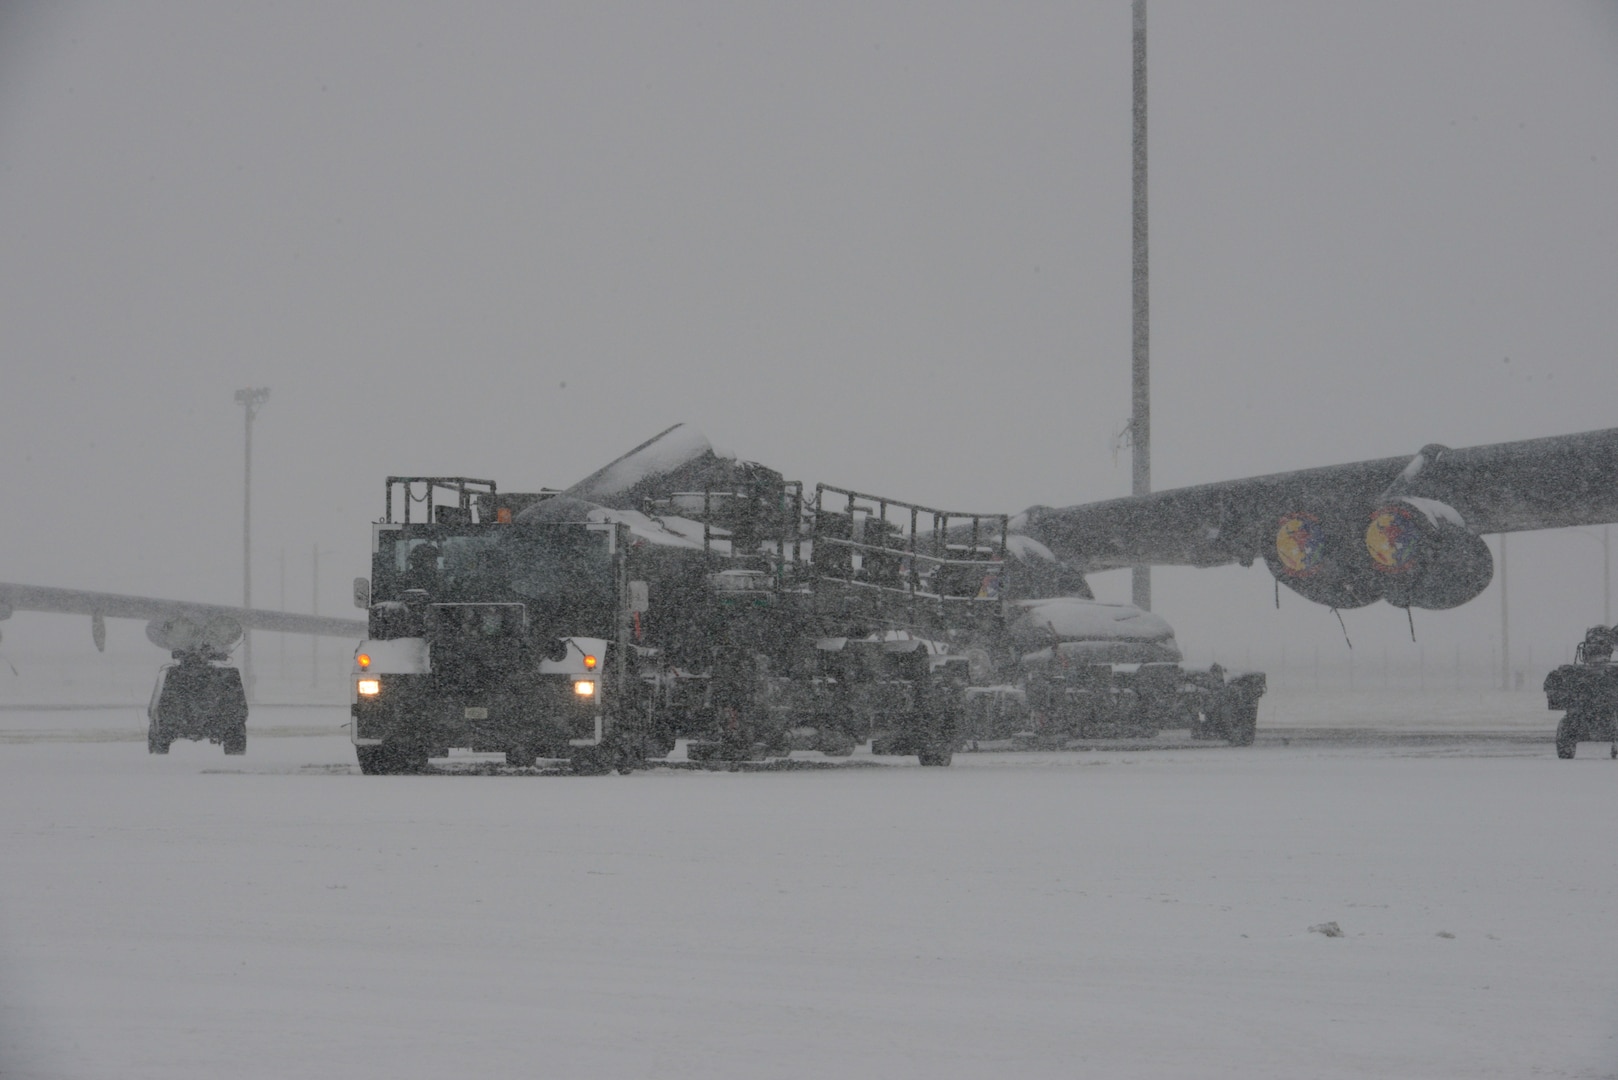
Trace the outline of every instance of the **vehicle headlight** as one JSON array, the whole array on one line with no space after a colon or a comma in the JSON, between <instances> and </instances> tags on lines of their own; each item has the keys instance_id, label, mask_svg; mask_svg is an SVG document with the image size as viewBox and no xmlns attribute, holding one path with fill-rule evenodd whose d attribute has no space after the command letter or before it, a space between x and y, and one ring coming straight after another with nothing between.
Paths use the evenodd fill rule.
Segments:
<instances>
[{"instance_id":1,"label":"vehicle headlight","mask_svg":"<svg viewBox=\"0 0 1618 1080\"><path fill-rule=\"evenodd\" d=\"M359 695L368 697L377 695L380 691L380 681L376 679L362 679L357 681L357 691Z\"/></svg>"},{"instance_id":2,"label":"vehicle headlight","mask_svg":"<svg viewBox=\"0 0 1618 1080\"><path fill-rule=\"evenodd\" d=\"M593 696L595 692L595 682L592 680L576 680L573 685L574 693L581 698Z\"/></svg>"}]
</instances>

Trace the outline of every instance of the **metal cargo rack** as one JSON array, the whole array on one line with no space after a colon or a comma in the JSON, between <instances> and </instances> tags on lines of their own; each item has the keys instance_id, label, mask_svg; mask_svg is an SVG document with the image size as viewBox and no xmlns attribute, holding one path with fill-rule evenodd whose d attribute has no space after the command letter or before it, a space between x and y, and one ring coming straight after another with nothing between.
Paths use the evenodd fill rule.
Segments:
<instances>
[{"instance_id":1,"label":"metal cargo rack","mask_svg":"<svg viewBox=\"0 0 1618 1080\"><path fill-rule=\"evenodd\" d=\"M495 481L461 477L426 477L388 476L386 491L384 524L412 524L412 505L424 505L424 510L417 524L447 523L451 521L469 523L479 520L476 515L482 499L496 497ZM397 489L403 517L396 520L394 516L395 493Z\"/></svg>"},{"instance_id":2,"label":"metal cargo rack","mask_svg":"<svg viewBox=\"0 0 1618 1080\"><path fill-rule=\"evenodd\" d=\"M704 554L738 568L770 568L773 588L784 586L790 569L801 562L803 502L801 481L780 481L761 491L744 486L673 492L664 497L645 502L644 511L651 515L677 516L697 521L703 526ZM760 541L757 550L737 551L736 544L739 536L744 544L753 539ZM730 549L727 555L714 547L716 540L726 541ZM773 545L772 558L763 554L765 543Z\"/></svg>"},{"instance_id":3,"label":"metal cargo rack","mask_svg":"<svg viewBox=\"0 0 1618 1080\"><path fill-rule=\"evenodd\" d=\"M958 627L1002 618L1010 516L944 510L817 483L812 511L812 561L819 607L835 604L845 613L863 612L886 625Z\"/></svg>"}]
</instances>

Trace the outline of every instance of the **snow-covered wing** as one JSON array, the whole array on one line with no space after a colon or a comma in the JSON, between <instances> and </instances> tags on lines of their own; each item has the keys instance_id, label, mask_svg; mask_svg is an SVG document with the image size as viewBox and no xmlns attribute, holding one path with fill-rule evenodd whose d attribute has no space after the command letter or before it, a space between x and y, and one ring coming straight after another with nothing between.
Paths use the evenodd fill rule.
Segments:
<instances>
[{"instance_id":1,"label":"snow-covered wing","mask_svg":"<svg viewBox=\"0 0 1618 1080\"><path fill-rule=\"evenodd\" d=\"M667 429L567 489L565 494L580 500L606 505L628 507L639 490L664 479L701 469L704 464L724 460L718 457L706 437L697 429L681 423Z\"/></svg>"}]
</instances>

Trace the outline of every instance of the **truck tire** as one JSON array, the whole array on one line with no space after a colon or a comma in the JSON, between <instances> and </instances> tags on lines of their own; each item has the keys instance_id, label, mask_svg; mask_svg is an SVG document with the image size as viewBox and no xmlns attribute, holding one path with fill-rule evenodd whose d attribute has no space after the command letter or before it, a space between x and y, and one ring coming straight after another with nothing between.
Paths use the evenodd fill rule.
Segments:
<instances>
[{"instance_id":1,"label":"truck tire","mask_svg":"<svg viewBox=\"0 0 1618 1080\"><path fill-rule=\"evenodd\" d=\"M531 747L519 746L507 747L505 754L508 767L517 768L531 768L536 764L537 754L536 750Z\"/></svg>"},{"instance_id":2,"label":"truck tire","mask_svg":"<svg viewBox=\"0 0 1618 1080\"><path fill-rule=\"evenodd\" d=\"M241 755L245 754L247 739L245 721L236 721L226 732L222 740L223 752L227 755Z\"/></svg>"},{"instance_id":3,"label":"truck tire","mask_svg":"<svg viewBox=\"0 0 1618 1080\"><path fill-rule=\"evenodd\" d=\"M821 729L817 734L817 747L826 757L847 757L852 755L857 745L854 736L848 732L840 729Z\"/></svg>"},{"instance_id":4,"label":"truck tire","mask_svg":"<svg viewBox=\"0 0 1618 1080\"><path fill-rule=\"evenodd\" d=\"M605 775L612 770L612 756L606 748L597 745L575 747L569 761L569 769L574 775L587 776Z\"/></svg>"},{"instance_id":5,"label":"truck tire","mask_svg":"<svg viewBox=\"0 0 1618 1080\"><path fill-rule=\"evenodd\" d=\"M169 754L171 738L163 729L161 725L154 720L149 722L148 733L148 750L150 754Z\"/></svg>"},{"instance_id":6,"label":"truck tire","mask_svg":"<svg viewBox=\"0 0 1618 1080\"><path fill-rule=\"evenodd\" d=\"M356 754L362 773L366 775L392 775L423 771L428 763L425 754L411 754L398 747L385 745L356 747Z\"/></svg>"},{"instance_id":7,"label":"truck tire","mask_svg":"<svg viewBox=\"0 0 1618 1080\"><path fill-rule=\"evenodd\" d=\"M1575 757L1579 733L1579 724L1571 714L1567 714L1559 721L1555 736L1555 746L1557 757L1564 760L1571 759Z\"/></svg>"},{"instance_id":8,"label":"truck tire","mask_svg":"<svg viewBox=\"0 0 1618 1080\"><path fill-rule=\"evenodd\" d=\"M1248 747L1254 744L1256 737L1257 702L1240 701L1229 703L1225 706L1226 735L1230 746Z\"/></svg>"}]
</instances>

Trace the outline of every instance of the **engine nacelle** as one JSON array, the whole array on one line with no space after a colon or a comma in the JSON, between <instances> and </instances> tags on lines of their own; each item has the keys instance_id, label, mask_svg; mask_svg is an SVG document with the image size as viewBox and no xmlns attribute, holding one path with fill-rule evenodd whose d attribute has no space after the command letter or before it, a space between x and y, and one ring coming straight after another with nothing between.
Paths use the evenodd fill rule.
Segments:
<instances>
[{"instance_id":1,"label":"engine nacelle","mask_svg":"<svg viewBox=\"0 0 1618 1080\"><path fill-rule=\"evenodd\" d=\"M1382 597L1385 583L1366 565L1362 543L1354 528L1345 525L1340 515L1299 510L1283 514L1279 520L1274 543L1265 554L1266 563L1275 578L1310 601L1336 609L1347 609L1365 606Z\"/></svg>"},{"instance_id":2,"label":"engine nacelle","mask_svg":"<svg viewBox=\"0 0 1618 1080\"><path fill-rule=\"evenodd\" d=\"M1382 581L1385 598L1395 606L1445 610L1464 604L1478 595L1491 583L1493 572L1492 555L1483 539L1469 529L1460 514L1446 504L1430 499L1405 496L1390 500L1372 514L1364 535L1364 546L1372 572Z\"/></svg>"}]
</instances>

